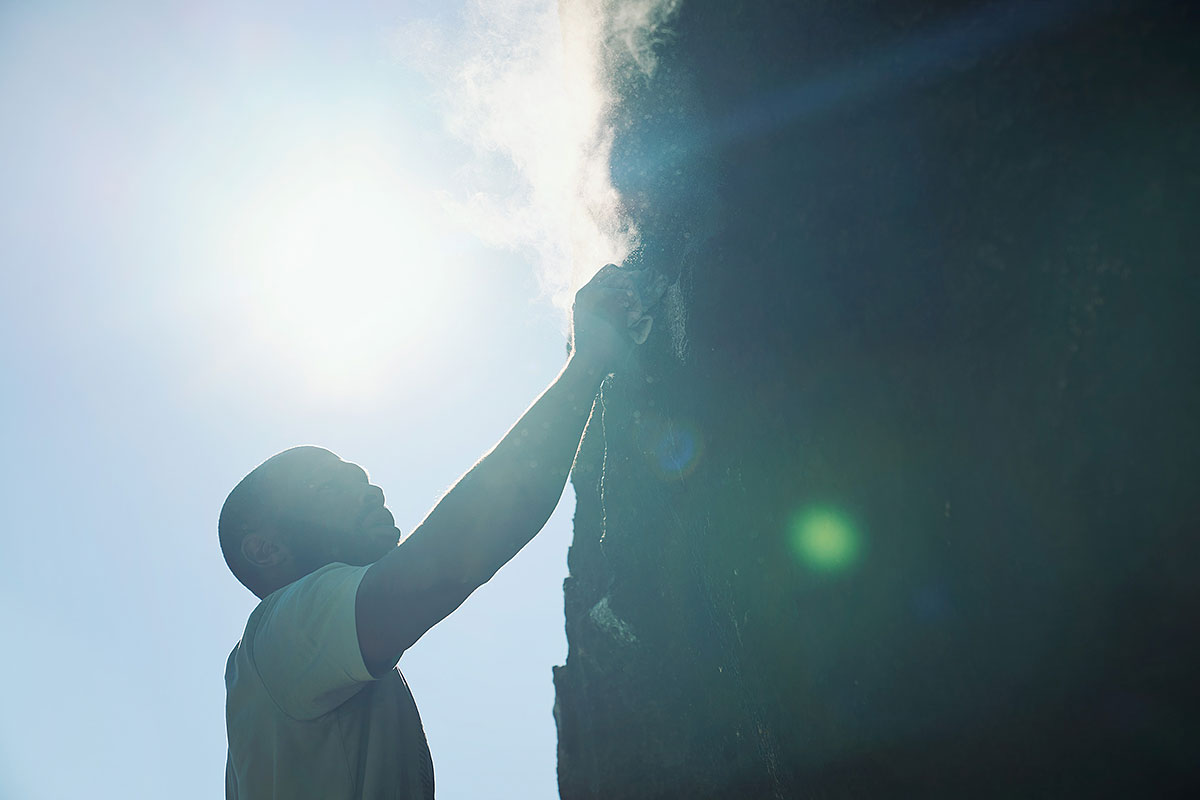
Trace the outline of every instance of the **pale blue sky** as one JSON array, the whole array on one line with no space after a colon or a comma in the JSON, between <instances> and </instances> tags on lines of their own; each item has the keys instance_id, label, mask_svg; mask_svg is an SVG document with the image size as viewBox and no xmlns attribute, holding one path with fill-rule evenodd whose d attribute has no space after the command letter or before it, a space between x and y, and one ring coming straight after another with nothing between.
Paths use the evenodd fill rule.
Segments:
<instances>
[{"instance_id":1,"label":"pale blue sky","mask_svg":"<svg viewBox=\"0 0 1200 800\"><path fill-rule=\"evenodd\" d=\"M521 255L489 249L436 209L470 152L443 132L429 86L396 56L391 32L407 19L437 19L451 30L458 3L114 3L36 3L0 6L0 172L4 187L0 205L0 424L9 455L2 468L3 555L11 576L0 584L0 626L6 645L0 673L8 694L0 725L0 798L220 797L225 757L223 668L255 599L227 573L216 544L216 518L225 494L244 473L277 450L299 443L319 443L368 468L404 531L411 530L442 492L500 437L557 372L564 358L561 314L540 297L534 272ZM551 667L565 659L561 594L573 501L569 491L547 529L519 557L403 658L401 665L418 699L436 765L439 798L556 797Z\"/></svg>"}]
</instances>

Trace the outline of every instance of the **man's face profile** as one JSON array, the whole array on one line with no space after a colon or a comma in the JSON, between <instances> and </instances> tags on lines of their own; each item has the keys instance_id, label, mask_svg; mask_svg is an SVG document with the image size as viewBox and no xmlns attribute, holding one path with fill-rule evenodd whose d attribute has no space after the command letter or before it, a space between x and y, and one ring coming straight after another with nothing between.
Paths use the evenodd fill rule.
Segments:
<instances>
[{"instance_id":1,"label":"man's face profile","mask_svg":"<svg viewBox=\"0 0 1200 800\"><path fill-rule=\"evenodd\" d=\"M339 562L360 566L373 563L397 546L400 536L391 513L386 507L382 490L371 484L365 471L355 464L344 461L332 452L319 447L306 446L289 449L271 458L251 473L253 488L248 502L257 507L257 523L249 527L241 544L242 554L250 564L280 563L292 581L329 563Z\"/></svg>"}]
</instances>

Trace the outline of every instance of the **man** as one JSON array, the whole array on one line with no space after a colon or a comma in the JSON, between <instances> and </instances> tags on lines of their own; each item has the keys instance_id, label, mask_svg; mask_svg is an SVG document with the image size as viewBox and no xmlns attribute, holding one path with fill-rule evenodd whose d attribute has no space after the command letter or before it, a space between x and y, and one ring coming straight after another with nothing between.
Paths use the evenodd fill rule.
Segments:
<instances>
[{"instance_id":1,"label":"man","mask_svg":"<svg viewBox=\"0 0 1200 800\"><path fill-rule=\"evenodd\" d=\"M643 336L631 332L630 323L647 322L632 274L609 264L576 294L572 326L572 353L560 374L500 442L445 495L424 521L402 543L382 493L360 468L318 447L296 447L274 456L246 476L228 496L219 518L220 545L233 575L261 599L227 662L227 799L256 800L263 798L433 798L432 765L417 708L396 665L402 653L489 579L541 529L558 503L601 381Z\"/></svg>"}]
</instances>

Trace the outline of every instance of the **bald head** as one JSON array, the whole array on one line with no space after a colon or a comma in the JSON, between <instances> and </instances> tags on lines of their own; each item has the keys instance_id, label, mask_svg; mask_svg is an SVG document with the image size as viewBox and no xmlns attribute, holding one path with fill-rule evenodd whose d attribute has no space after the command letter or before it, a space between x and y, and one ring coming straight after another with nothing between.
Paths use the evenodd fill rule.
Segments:
<instances>
[{"instance_id":1,"label":"bald head","mask_svg":"<svg viewBox=\"0 0 1200 800\"><path fill-rule=\"evenodd\" d=\"M364 470L323 448L303 445L279 453L254 469L232 490L222 509L218 527L222 551L228 566L240 582L261 598L324 565L337 562L359 565L371 564L395 547L400 537L380 489L371 485Z\"/></svg>"}]
</instances>

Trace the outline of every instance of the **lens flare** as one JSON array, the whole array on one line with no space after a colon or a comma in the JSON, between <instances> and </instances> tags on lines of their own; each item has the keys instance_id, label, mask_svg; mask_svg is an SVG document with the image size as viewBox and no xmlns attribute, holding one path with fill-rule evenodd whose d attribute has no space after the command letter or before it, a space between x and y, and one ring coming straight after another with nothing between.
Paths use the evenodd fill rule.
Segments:
<instances>
[{"instance_id":1,"label":"lens flare","mask_svg":"<svg viewBox=\"0 0 1200 800\"><path fill-rule=\"evenodd\" d=\"M690 475L695 469L703 453L703 439L698 430L690 423L675 421L671 421L661 425L651 437L652 448L649 454L655 471L664 478L678 480Z\"/></svg>"},{"instance_id":2,"label":"lens flare","mask_svg":"<svg viewBox=\"0 0 1200 800\"><path fill-rule=\"evenodd\" d=\"M834 508L823 506L814 506L801 511L792 518L789 533L791 548L798 559L813 571L825 573L839 573L853 567L859 559L862 551L862 540L854 525L845 514Z\"/></svg>"}]
</instances>

